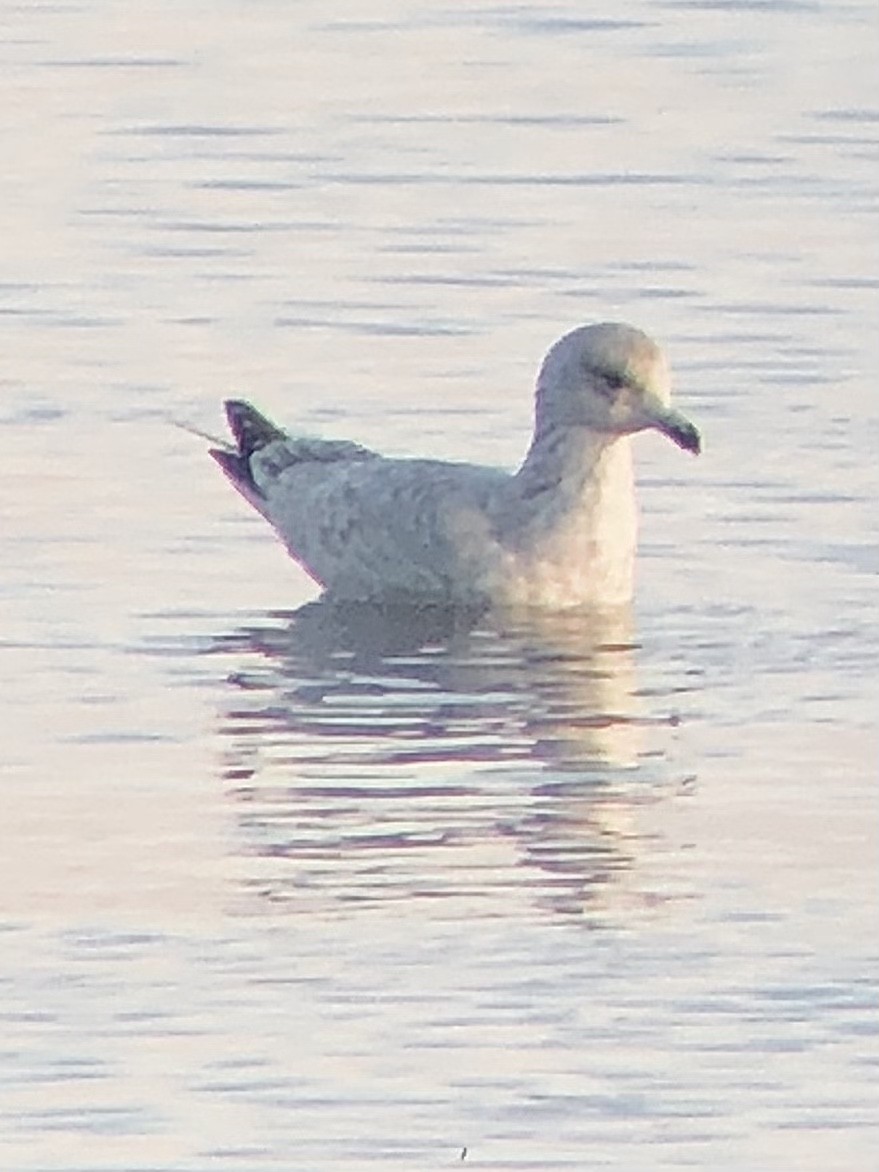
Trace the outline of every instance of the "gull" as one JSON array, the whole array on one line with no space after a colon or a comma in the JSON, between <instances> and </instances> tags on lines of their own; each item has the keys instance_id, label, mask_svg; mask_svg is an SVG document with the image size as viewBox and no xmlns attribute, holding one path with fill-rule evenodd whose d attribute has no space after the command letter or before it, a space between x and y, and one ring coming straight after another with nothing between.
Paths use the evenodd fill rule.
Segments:
<instances>
[{"instance_id":1,"label":"gull","mask_svg":"<svg viewBox=\"0 0 879 1172\"><path fill-rule=\"evenodd\" d=\"M420 458L389 458L353 442L297 436L282 430L244 400L227 400L224 407L235 444L212 448L210 452L235 488L270 523L294 559L333 601L490 608L615 608L632 600L637 523L630 436L645 429L657 430L687 452L698 453L702 442L696 426L670 406L671 378L665 354L644 332L623 323L601 323L577 327L554 343L544 358L537 377L533 436L526 456L515 474L470 463Z\"/></svg>"}]
</instances>

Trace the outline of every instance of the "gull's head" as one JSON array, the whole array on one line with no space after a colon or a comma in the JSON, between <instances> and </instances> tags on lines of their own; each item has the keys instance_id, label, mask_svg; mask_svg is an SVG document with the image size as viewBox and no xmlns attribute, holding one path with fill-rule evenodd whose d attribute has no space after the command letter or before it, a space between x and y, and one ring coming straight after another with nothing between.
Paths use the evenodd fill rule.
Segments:
<instances>
[{"instance_id":1,"label":"gull's head","mask_svg":"<svg viewBox=\"0 0 879 1172\"><path fill-rule=\"evenodd\" d=\"M667 361L661 349L643 332L626 324L602 323L578 328L559 339L546 354L537 381L537 426L539 431L562 427L581 427L612 436L621 436L652 428L664 434L685 450L698 454L701 442L698 430L686 417L671 408L671 378Z\"/></svg>"}]
</instances>

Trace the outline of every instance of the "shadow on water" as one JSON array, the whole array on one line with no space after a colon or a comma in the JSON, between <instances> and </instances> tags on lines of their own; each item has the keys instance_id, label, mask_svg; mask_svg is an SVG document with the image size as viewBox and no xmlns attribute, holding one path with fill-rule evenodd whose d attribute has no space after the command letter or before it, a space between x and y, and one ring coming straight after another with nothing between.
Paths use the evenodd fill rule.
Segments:
<instances>
[{"instance_id":1,"label":"shadow on water","mask_svg":"<svg viewBox=\"0 0 879 1172\"><path fill-rule=\"evenodd\" d=\"M638 807L667 791L666 753L645 747L650 731L669 741L671 717L649 713L637 685L631 617L574 614L511 620L453 612L336 605L320 602L289 615L274 615L219 640L216 649L232 656L228 697L221 719L223 774L236 808L250 891L269 901L370 902L404 898L488 898L514 888L559 912L581 913L633 867L639 848Z\"/></svg>"}]
</instances>

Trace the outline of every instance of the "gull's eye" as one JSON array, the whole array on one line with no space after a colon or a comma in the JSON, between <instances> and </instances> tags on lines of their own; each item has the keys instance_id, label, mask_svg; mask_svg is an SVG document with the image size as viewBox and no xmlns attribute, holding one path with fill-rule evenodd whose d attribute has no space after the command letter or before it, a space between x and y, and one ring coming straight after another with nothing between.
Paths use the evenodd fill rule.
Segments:
<instances>
[{"instance_id":1,"label":"gull's eye","mask_svg":"<svg viewBox=\"0 0 879 1172\"><path fill-rule=\"evenodd\" d=\"M602 394L608 397L614 396L627 386L627 382L624 376L618 373L610 371L603 372L599 381L599 389Z\"/></svg>"}]
</instances>

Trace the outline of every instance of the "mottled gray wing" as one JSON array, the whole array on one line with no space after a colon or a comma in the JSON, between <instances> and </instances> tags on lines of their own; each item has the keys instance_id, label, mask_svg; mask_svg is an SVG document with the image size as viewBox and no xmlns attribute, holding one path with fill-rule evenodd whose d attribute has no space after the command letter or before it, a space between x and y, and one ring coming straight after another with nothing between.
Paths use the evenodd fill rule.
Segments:
<instances>
[{"instance_id":1,"label":"mottled gray wing","mask_svg":"<svg viewBox=\"0 0 879 1172\"><path fill-rule=\"evenodd\" d=\"M338 446L336 459L325 448L315 460L291 459L267 449L259 454L258 482L263 483L262 460L271 463L271 479L263 484L267 502L266 515L284 541L291 555L328 591L338 598L361 599L414 595L448 600L459 591L465 565L485 556L485 542L491 539L491 503L509 477L494 469L435 461L385 459L355 445Z\"/></svg>"}]
</instances>

